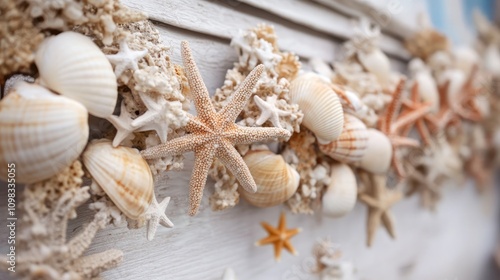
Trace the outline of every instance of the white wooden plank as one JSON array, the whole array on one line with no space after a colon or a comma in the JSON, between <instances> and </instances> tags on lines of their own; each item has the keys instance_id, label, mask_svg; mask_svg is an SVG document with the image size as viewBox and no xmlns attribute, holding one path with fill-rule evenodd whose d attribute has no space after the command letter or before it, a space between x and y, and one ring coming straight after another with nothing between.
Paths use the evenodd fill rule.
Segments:
<instances>
[{"instance_id":1,"label":"white wooden plank","mask_svg":"<svg viewBox=\"0 0 500 280\"><path fill-rule=\"evenodd\" d=\"M166 1L162 0L153 0L149 1L135 0L124 0L123 3L129 7L141 10L147 13L151 19L181 28L226 39L230 39L238 34L239 30L244 30L255 27L259 23L265 22L273 25L280 39L279 42L280 48L287 51L291 51L305 58L319 57L327 61L333 61L337 43L329 36L319 32L315 32L298 25L294 25L288 26L284 24L280 20L270 16L264 17L241 11L235 6L228 5L220 1L208 1L192 0L178 1L170 0ZM257 10L256 14L260 14Z\"/></svg>"},{"instance_id":2,"label":"white wooden plank","mask_svg":"<svg viewBox=\"0 0 500 280\"><path fill-rule=\"evenodd\" d=\"M236 0L254 6L275 14L286 19L333 36L347 39L351 37L353 33L355 23L351 17L347 17L330 9L326 9L322 6L310 1L298 0L290 0L286 1L278 0ZM380 45L381 49L387 53L400 59L408 60L410 56L403 46L401 41L393 37L381 34Z\"/></svg>"}]
</instances>

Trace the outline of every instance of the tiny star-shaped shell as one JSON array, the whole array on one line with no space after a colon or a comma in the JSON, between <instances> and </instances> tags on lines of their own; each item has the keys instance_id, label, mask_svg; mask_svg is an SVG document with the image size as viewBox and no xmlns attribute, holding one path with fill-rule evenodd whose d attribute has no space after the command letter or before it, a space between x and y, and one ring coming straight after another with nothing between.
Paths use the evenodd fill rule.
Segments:
<instances>
[{"instance_id":1,"label":"tiny star-shaped shell","mask_svg":"<svg viewBox=\"0 0 500 280\"><path fill-rule=\"evenodd\" d=\"M178 109L177 111L182 111L182 104L178 101L168 101L161 96L156 100L148 94L140 94L141 99L148 110L143 114L132 121L131 126L139 132L144 131L155 130L163 144L167 141L167 136L170 123L173 116L169 113L174 109Z\"/></svg>"},{"instance_id":2,"label":"tiny star-shaped shell","mask_svg":"<svg viewBox=\"0 0 500 280\"><path fill-rule=\"evenodd\" d=\"M152 202L145 215L147 222L148 220L147 231L147 238L150 242L154 237L159 223L160 224L165 227L170 228L174 226L172 222L167 218L165 211L170 201L170 197L166 197L159 205L158 203L154 194L153 193L153 198Z\"/></svg>"},{"instance_id":3,"label":"tiny star-shaped shell","mask_svg":"<svg viewBox=\"0 0 500 280\"><path fill-rule=\"evenodd\" d=\"M190 86L193 99L198 115L194 116L189 115L189 120L185 128L190 133L154 147L149 148L141 152L145 159L153 159L183 153L189 151L194 151L195 157L193 172L190 182L190 206L189 215L194 216L197 212L200 205L209 169L212 164L214 158L218 158L231 172L238 180L241 186L249 192L256 192L256 184L247 166L234 146L238 144L248 144L272 139L289 137L291 133L286 130L278 128L246 127L239 126L234 123L239 114L247 102L264 69L262 65L257 66L237 88L228 104L217 113L214 108L207 89L197 68L187 42L183 41L181 46L186 75Z\"/></svg>"},{"instance_id":4,"label":"tiny star-shaped shell","mask_svg":"<svg viewBox=\"0 0 500 280\"><path fill-rule=\"evenodd\" d=\"M113 124L117 131L112 143L113 147L117 147L124 140L135 130L132 126L132 118L125 105L125 102L122 101L121 106L120 116L112 115L106 119Z\"/></svg>"},{"instance_id":5,"label":"tiny star-shaped shell","mask_svg":"<svg viewBox=\"0 0 500 280\"><path fill-rule=\"evenodd\" d=\"M256 125L261 125L269 119L275 127L282 128L279 118L281 116L287 116L292 113L277 108L275 105L277 100L277 95L268 96L265 101L258 96L254 95L254 100L259 109L260 109L261 113L260 117L256 121Z\"/></svg>"},{"instance_id":6,"label":"tiny star-shaped shell","mask_svg":"<svg viewBox=\"0 0 500 280\"><path fill-rule=\"evenodd\" d=\"M279 262L281 258L281 252L283 248L284 248L294 255L298 255L292 244L290 243L290 239L297 234L303 229L299 228L291 229L286 229L286 217L283 211L280 217L279 224L277 228L272 227L272 226L265 222L261 223L262 227L268 232L269 236L258 241L255 245L260 246L270 244L274 244L275 258Z\"/></svg>"},{"instance_id":7,"label":"tiny star-shaped shell","mask_svg":"<svg viewBox=\"0 0 500 280\"><path fill-rule=\"evenodd\" d=\"M398 190L390 190L386 187L387 175L380 175L361 172L361 177L367 190L358 195L359 200L366 204L368 208L367 237L367 245L371 246L377 229L381 222L392 238L396 237L394 225L394 218L389 211L392 206L402 198L402 193Z\"/></svg>"},{"instance_id":8,"label":"tiny star-shaped shell","mask_svg":"<svg viewBox=\"0 0 500 280\"><path fill-rule=\"evenodd\" d=\"M111 55L105 55L108 59L115 67L115 74L117 78L125 71L129 69L134 70L138 70L138 64L137 66L138 61L144 57L148 53L147 49L142 50L138 51L131 50L128 46L125 40L120 41L120 50L118 53Z\"/></svg>"}]
</instances>

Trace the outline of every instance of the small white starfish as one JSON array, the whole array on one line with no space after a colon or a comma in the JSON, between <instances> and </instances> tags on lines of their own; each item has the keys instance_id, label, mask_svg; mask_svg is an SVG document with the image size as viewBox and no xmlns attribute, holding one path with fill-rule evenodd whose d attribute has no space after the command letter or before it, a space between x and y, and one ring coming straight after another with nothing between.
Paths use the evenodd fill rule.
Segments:
<instances>
[{"instance_id":1,"label":"small white starfish","mask_svg":"<svg viewBox=\"0 0 500 280\"><path fill-rule=\"evenodd\" d=\"M120 41L120 50L118 53L111 55L105 55L108 59L115 67L115 75L118 77L125 71L129 69L134 70L138 70L138 64L137 66L138 61L144 57L149 51L146 49L138 51L131 50L128 46L125 40Z\"/></svg>"},{"instance_id":2,"label":"small white starfish","mask_svg":"<svg viewBox=\"0 0 500 280\"><path fill-rule=\"evenodd\" d=\"M157 133L162 143L166 143L169 126L171 124L171 120L178 117L171 113L174 111L182 112L182 104L178 101L167 101L165 98L161 97L156 100L147 94L140 94L141 99L148 110L140 116L132 121L131 125L135 130L140 132L143 131L155 130ZM187 115L186 120L187 122Z\"/></svg>"},{"instance_id":3,"label":"small white starfish","mask_svg":"<svg viewBox=\"0 0 500 280\"><path fill-rule=\"evenodd\" d=\"M222 277L222 280L237 280L234 270L230 268L226 268Z\"/></svg>"},{"instance_id":4,"label":"small white starfish","mask_svg":"<svg viewBox=\"0 0 500 280\"><path fill-rule=\"evenodd\" d=\"M121 106L120 116L112 115L106 119L113 124L117 131L112 144L115 148L116 147L131 134L134 130L131 124L133 120L125 105L125 101L122 101Z\"/></svg>"},{"instance_id":5,"label":"small white starfish","mask_svg":"<svg viewBox=\"0 0 500 280\"><path fill-rule=\"evenodd\" d=\"M147 238L150 242L154 237L159 224L165 227L170 228L174 226L172 222L167 218L165 211L170 201L170 197L166 197L159 205L154 194L153 195L153 200L145 215L146 220L148 220L147 231Z\"/></svg>"},{"instance_id":6,"label":"small white starfish","mask_svg":"<svg viewBox=\"0 0 500 280\"><path fill-rule=\"evenodd\" d=\"M254 95L254 100L256 104L259 108L261 112L260 116L256 122L257 125L261 125L269 119L275 127L282 128L279 118L281 116L288 116L292 113L277 108L275 105L277 100L277 95L268 96L265 101L258 96Z\"/></svg>"}]
</instances>

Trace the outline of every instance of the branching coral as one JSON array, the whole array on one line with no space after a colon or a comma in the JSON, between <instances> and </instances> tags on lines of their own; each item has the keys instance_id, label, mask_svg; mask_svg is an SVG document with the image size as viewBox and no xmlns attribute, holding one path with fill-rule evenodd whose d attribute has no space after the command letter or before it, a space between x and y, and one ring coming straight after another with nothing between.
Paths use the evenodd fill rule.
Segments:
<instances>
[{"instance_id":1,"label":"branching coral","mask_svg":"<svg viewBox=\"0 0 500 280\"><path fill-rule=\"evenodd\" d=\"M102 272L118 265L123 257L123 253L115 248L100 253L84 256L84 252L90 245L97 232L108 224L110 220L108 213L104 211L97 212L92 220L77 234L68 240L66 235L68 221L76 217L76 208L82 205L90 198L89 187L81 187L83 173L80 161L75 161L72 165L56 176L45 181L27 186L23 193L23 200L21 208L24 212L20 224L21 231L18 236L19 242L16 248L18 253L18 265L16 273L26 279L86 279L96 277Z\"/></svg>"}]
</instances>

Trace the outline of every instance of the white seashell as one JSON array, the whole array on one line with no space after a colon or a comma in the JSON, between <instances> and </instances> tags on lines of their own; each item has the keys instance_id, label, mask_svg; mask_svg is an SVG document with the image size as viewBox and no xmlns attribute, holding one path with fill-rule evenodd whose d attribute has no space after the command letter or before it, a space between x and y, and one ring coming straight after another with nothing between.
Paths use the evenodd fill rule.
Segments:
<instances>
[{"instance_id":1,"label":"white seashell","mask_svg":"<svg viewBox=\"0 0 500 280\"><path fill-rule=\"evenodd\" d=\"M317 138L319 143L326 144L338 138L342 130L344 120L342 107L339 99L337 95L328 84L322 80L321 76L312 73L308 73L300 76L291 82L289 91L292 103L298 104L304 115L303 124L314 133Z\"/></svg>"},{"instance_id":2,"label":"white seashell","mask_svg":"<svg viewBox=\"0 0 500 280\"><path fill-rule=\"evenodd\" d=\"M97 46L87 37L75 32L64 32L56 36L46 39L41 45L37 51L35 61L39 71L41 84L58 93L78 101L82 103L92 115L103 118L109 117L113 113L117 100L117 84L115 75L112 67L109 61Z\"/></svg>"},{"instance_id":3,"label":"white seashell","mask_svg":"<svg viewBox=\"0 0 500 280\"><path fill-rule=\"evenodd\" d=\"M251 204L258 207L270 207L281 204L290 198L294 194L298 187L300 178L298 172L284 161L283 157L267 150L258 150L247 153L243 158L249 169L254 179L258 190L254 193L250 193L241 188L240 194Z\"/></svg>"},{"instance_id":4,"label":"white seashell","mask_svg":"<svg viewBox=\"0 0 500 280\"><path fill-rule=\"evenodd\" d=\"M367 148L363 156L360 161L354 163L354 165L374 174L385 174L389 169L391 163L393 150L392 145L388 137L383 133L375 129L368 129L368 139Z\"/></svg>"},{"instance_id":5,"label":"white seashell","mask_svg":"<svg viewBox=\"0 0 500 280\"><path fill-rule=\"evenodd\" d=\"M410 61L409 68L412 73L414 83L418 83L418 91L419 95L424 102L428 102L432 104L432 112L436 113L439 109L440 102L438 88L435 80L432 75L430 71L425 65L421 59L416 58Z\"/></svg>"},{"instance_id":6,"label":"white seashell","mask_svg":"<svg viewBox=\"0 0 500 280\"><path fill-rule=\"evenodd\" d=\"M387 86L390 79L390 62L388 57L379 49L375 49L368 53L366 53L361 51L357 53L357 57L365 69L369 72L375 75L382 86Z\"/></svg>"},{"instance_id":7,"label":"white seashell","mask_svg":"<svg viewBox=\"0 0 500 280\"><path fill-rule=\"evenodd\" d=\"M33 183L47 179L62 171L76 160L84 148L88 140L89 131L87 110L79 103L66 97L55 95L43 87L19 81L10 92L0 103L0 166L6 166L11 163L15 163L16 183ZM0 178L7 181L7 168L0 168Z\"/></svg>"},{"instance_id":8,"label":"white seashell","mask_svg":"<svg viewBox=\"0 0 500 280\"><path fill-rule=\"evenodd\" d=\"M147 163L142 157L137 149L121 146L114 148L110 140L100 140L91 142L83 154L83 163L92 176L115 204L126 216L132 219L138 219L145 213L152 201L154 185L151 171Z\"/></svg>"},{"instance_id":9,"label":"white seashell","mask_svg":"<svg viewBox=\"0 0 500 280\"><path fill-rule=\"evenodd\" d=\"M455 65L457 68L465 73L468 78L472 71L479 63L480 58L477 52L473 49L469 47L461 46L462 47L457 47L453 49L453 53L452 54Z\"/></svg>"},{"instance_id":10,"label":"white seashell","mask_svg":"<svg viewBox=\"0 0 500 280\"><path fill-rule=\"evenodd\" d=\"M329 185L322 199L323 213L327 216L335 218L343 216L352 210L356 202L357 194L357 187L356 178L352 170L348 165L341 163L332 165Z\"/></svg>"},{"instance_id":11,"label":"white seashell","mask_svg":"<svg viewBox=\"0 0 500 280\"><path fill-rule=\"evenodd\" d=\"M489 72L494 76L496 77L500 77L500 50L499 52L498 47L496 44L490 43L486 48L486 49L483 54L483 60L485 69Z\"/></svg>"},{"instance_id":12,"label":"white seashell","mask_svg":"<svg viewBox=\"0 0 500 280\"><path fill-rule=\"evenodd\" d=\"M336 140L324 145L322 144L319 145L320 150L332 158L341 162L350 163L356 162L360 160L364 154L367 146L368 138L367 126L359 119L349 114L344 114L344 127L340 137Z\"/></svg>"}]
</instances>

